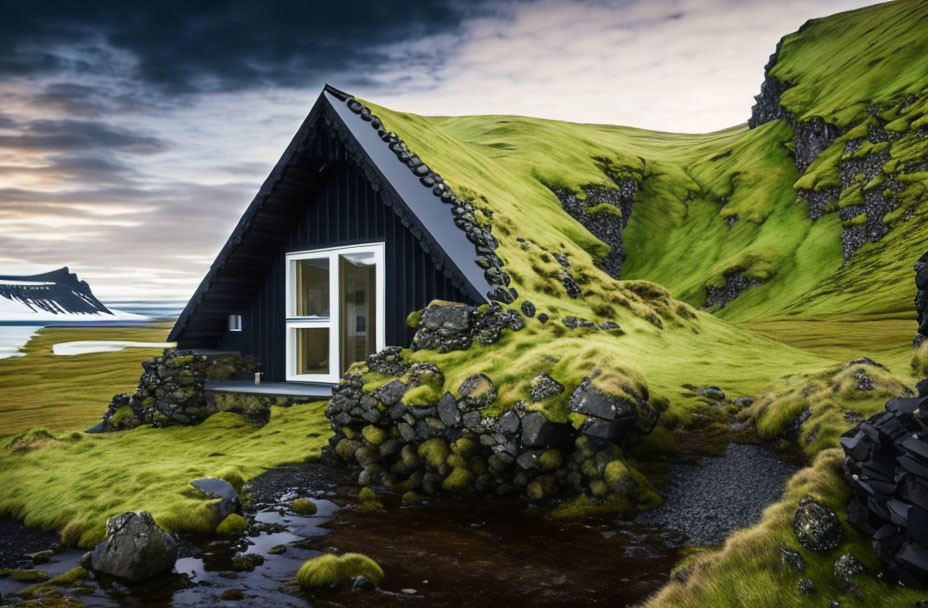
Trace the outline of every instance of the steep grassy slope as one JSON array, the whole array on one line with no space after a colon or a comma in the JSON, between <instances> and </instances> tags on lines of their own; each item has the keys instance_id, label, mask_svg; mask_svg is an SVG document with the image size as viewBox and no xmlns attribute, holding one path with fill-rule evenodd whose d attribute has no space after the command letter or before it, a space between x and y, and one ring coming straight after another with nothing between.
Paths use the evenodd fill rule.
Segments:
<instances>
[{"instance_id":1,"label":"steep grassy slope","mask_svg":"<svg viewBox=\"0 0 928 608\"><path fill-rule=\"evenodd\" d=\"M602 259L607 247L564 213L550 188L567 188L581 193L587 185L616 188L615 176L633 176L639 188L624 239L629 255L621 278L650 280L668 288L674 296L700 308L706 301L706 286L724 287L730 273L740 273L759 283L718 312L724 319L743 320L777 317L865 316L909 310L914 290L908 276L913 262L928 245L924 201L927 189L928 69L928 4L908 0L810 22L801 32L787 37L771 74L789 87L782 96L784 117L751 130L743 126L707 135L666 134L612 126L575 124L507 116L427 118L375 108L380 116L463 193L486 198L507 262L524 256L512 249L512 237L523 236L554 250L562 247L579 259ZM845 263L841 231L872 219L861 213L866 192L885 189L887 235L854 251ZM840 185L840 173L861 169L856 162L888 150L889 156L864 178L852 173L827 212L813 220L806 193ZM823 151L802 175L793 156L804 156L805 123L815 118L828 122L841 135L834 141L822 140ZM531 292L532 275L518 265L515 283ZM886 132L885 141L867 141L873 125Z\"/></svg>"}]
</instances>

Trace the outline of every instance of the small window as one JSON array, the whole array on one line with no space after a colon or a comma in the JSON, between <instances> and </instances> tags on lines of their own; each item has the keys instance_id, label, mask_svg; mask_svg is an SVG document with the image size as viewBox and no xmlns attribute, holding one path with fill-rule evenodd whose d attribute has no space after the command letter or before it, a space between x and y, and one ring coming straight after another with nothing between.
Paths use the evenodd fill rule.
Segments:
<instances>
[{"instance_id":1,"label":"small window","mask_svg":"<svg viewBox=\"0 0 928 608\"><path fill-rule=\"evenodd\" d=\"M228 317L228 330L232 332L242 332L242 315L238 314L230 314Z\"/></svg>"}]
</instances>

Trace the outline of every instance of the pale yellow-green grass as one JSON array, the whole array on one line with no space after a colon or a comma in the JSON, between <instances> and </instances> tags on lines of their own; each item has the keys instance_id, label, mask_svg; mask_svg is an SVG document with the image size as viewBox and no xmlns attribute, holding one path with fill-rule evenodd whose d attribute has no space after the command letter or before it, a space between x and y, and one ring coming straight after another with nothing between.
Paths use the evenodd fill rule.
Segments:
<instances>
[{"instance_id":1,"label":"pale yellow-green grass","mask_svg":"<svg viewBox=\"0 0 928 608\"><path fill-rule=\"evenodd\" d=\"M208 504L188 482L206 476L250 478L274 466L318 457L330 433L321 402L286 408L272 408L270 421L259 429L237 414L219 412L198 426L157 429L145 427L117 433L95 435L32 430L0 440L0 514L20 519L30 526L61 531L63 541L86 547L102 539L106 518L128 510L149 510L160 524L171 531L210 532L215 525Z\"/></svg>"},{"instance_id":2,"label":"pale yellow-green grass","mask_svg":"<svg viewBox=\"0 0 928 608\"><path fill-rule=\"evenodd\" d=\"M721 549L698 554L688 560L693 572L685 584L671 582L645 604L646 608L744 608L760 606L822 607L832 599L838 600L841 606L868 607L875 606L910 607L925 596L923 592L886 585L869 576L857 578L863 593L861 599L837 592L833 586L833 563L843 553L850 552L863 561L873 573L878 572L879 565L868 540L854 531L845 521L844 508L850 494L841 476L842 451L833 447L821 452L812 465L800 471L789 480L783 500L765 509L762 523L729 536ZM806 550L799 545L790 525L800 497L810 494L838 512L844 525L844 540L839 547L823 555ZM801 574L781 564L779 557L780 545L798 551L806 561L806 571ZM814 595L802 596L796 591L800 577L810 578L818 589Z\"/></svg>"},{"instance_id":3,"label":"pale yellow-green grass","mask_svg":"<svg viewBox=\"0 0 928 608\"><path fill-rule=\"evenodd\" d=\"M117 393L134 391L142 370L140 363L162 353L161 348L129 348L122 351L65 356L52 354L52 345L68 341L123 340L161 343L166 339L171 323L160 322L148 325L128 327L51 327L40 329L23 348L25 356L0 359L0 437L36 426L53 430L85 429L100 421L112 396Z\"/></svg>"}]
</instances>

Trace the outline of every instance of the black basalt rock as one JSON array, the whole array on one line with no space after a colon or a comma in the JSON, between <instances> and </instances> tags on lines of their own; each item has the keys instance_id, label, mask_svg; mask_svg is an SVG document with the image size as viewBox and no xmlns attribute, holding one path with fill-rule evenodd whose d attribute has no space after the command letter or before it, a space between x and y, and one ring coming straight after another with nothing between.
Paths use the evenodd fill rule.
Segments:
<instances>
[{"instance_id":1,"label":"black basalt rock","mask_svg":"<svg viewBox=\"0 0 928 608\"><path fill-rule=\"evenodd\" d=\"M919 320L919 331L923 336L928 336L928 252L919 259L915 265L916 275L916 284L918 291L915 300L915 304Z\"/></svg>"},{"instance_id":2,"label":"black basalt rock","mask_svg":"<svg viewBox=\"0 0 928 608\"><path fill-rule=\"evenodd\" d=\"M801 499L793 520L793 529L800 544L808 550L824 553L838 547L843 537L843 531L840 521L835 512L808 495Z\"/></svg>"}]
</instances>

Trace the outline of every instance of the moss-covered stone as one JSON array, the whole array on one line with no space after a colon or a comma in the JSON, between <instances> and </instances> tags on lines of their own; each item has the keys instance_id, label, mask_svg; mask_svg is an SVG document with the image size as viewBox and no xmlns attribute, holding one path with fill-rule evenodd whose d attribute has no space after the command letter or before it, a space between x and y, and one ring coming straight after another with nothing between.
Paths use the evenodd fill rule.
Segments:
<instances>
[{"instance_id":1,"label":"moss-covered stone","mask_svg":"<svg viewBox=\"0 0 928 608\"><path fill-rule=\"evenodd\" d=\"M219 524L216 529L217 535L236 536L241 535L247 530L248 524L247 520L241 515L233 513L225 517Z\"/></svg>"},{"instance_id":2,"label":"moss-covered stone","mask_svg":"<svg viewBox=\"0 0 928 608\"><path fill-rule=\"evenodd\" d=\"M296 578L298 583L302 588L307 590L336 587L348 583L357 577L362 576L379 585L384 579L384 573L381 567L372 559L362 554L349 553L340 556L326 554L309 560L303 564L297 573Z\"/></svg>"},{"instance_id":3,"label":"moss-covered stone","mask_svg":"<svg viewBox=\"0 0 928 608\"><path fill-rule=\"evenodd\" d=\"M464 492L470 489L473 483L473 475L471 471L463 467L455 467L447 477L442 481L442 486L445 490L456 493Z\"/></svg>"},{"instance_id":4,"label":"moss-covered stone","mask_svg":"<svg viewBox=\"0 0 928 608\"><path fill-rule=\"evenodd\" d=\"M308 498L297 498L290 503L290 509L295 513L302 515L314 515L318 510L317 504Z\"/></svg>"},{"instance_id":5,"label":"moss-covered stone","mask_svg":"<svg viewBox=\"0 0 928 608\"><path fill-rule=\"evenodd\" d=\"M428 440L419 445L417 452L418 456L433 470L438 470L445 464L449 453L447 442L439 436Z\"/></svg>"},{"instance_id":6,"label":"moss-covered stone","mask_svg":"<svg viewBox=\"0 0 928 608\"><path fill-rule=\"evenodd\" d=\"M362 435L367 442L379 446L388 437L388 433L382 428L372 425L367 425L362 430Z\"/></svg>"}]
</instances>

